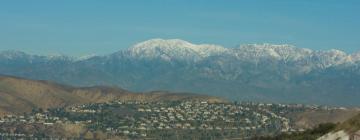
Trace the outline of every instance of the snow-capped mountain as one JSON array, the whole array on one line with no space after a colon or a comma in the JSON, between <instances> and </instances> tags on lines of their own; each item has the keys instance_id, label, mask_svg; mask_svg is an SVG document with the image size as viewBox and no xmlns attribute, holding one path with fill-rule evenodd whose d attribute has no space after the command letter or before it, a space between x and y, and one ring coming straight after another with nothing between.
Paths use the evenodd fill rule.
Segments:
<instances>
[{"instance_id":1,"label":"snow-capped mountain","mask_svg":"<svg viewBox=\"0 0 360 140\"><path fill-rule=\"evenodd\" d=\"M18 51L8 50L10 51L4 51L0 52L0 58L3 59L11 59L24 58L28 56L26 53Z\"/></svg>"},{"instance_id":2,"label":"snow-capped mountain","mask_svg":"<svg viewBox=\"0 0 360 140\"><path fill-rule=\"evenodd\" d=\"M139 43L128 49L125 53L137 59L162 59L167 61L178 60L182 60L196 62L207 59L214 56L222 56L227 57L232 56L239 60L251 61L255 63L267 60L280 61L285 63L302 62L310 64L314 66L314 68L327 68L333 66L359 61L360 55L354 54L349 55L342 51L333 49L334 50L322 51L316 51L304 48L298 48L294 46L285 44L280 45L268 44L256 44L242 45L238 48L226 48L218 45L202 44L193 44L183 40L175 39L166 40L162 39L154 39Z\"/></svg>"},{"instance_id":3,"label":"snow-capped mountain","mask_svg":"<svg viewBox=\"0 0 360 140\"><path fill-rule=\"evenodd\" d=\"M0 74L12 75L35 79L54 80L63 83L85 86L96 85L117 85L127 89L138 91L159 90L166 90L194 92L220 96L236 100L248 100L278 102L290 102L328 104L351 105L360 105L356 99L360 97L360 53L347 54L338 50L317 51L285 44L276 45L272 44L252 44L231 48L208 44L195 44L177 39L152 39L134 45L126 49L104 56L90 56L76 58L64 56L41 56L12 51L0 52Z\"/></svg>"},{"instance_id":4,"label":"snow-capped mountain","mask_svg":"<svg viewBox=\"0 0 360 140\"><path fill-rule=\"evenodd\" d=\"M165 39L154 39L139 43L132 47L128 50L130 55L136 58L142 58L149 59L160 58L168 61L175 60L197 61L213 55L216 55L221 54L227 51L227 49L223 47L215 45L202 44L198 45L192 44L186 41L177 39L163 40Z\"/></svg>"},{"instance_id":5,"label":"snow-capped mountain","mask_svg":"<svg viewBox=\"0 0 360 140\"><path fill-rule=\"evenodd\" d=\"M296 61L301 59L305 59L310 56L312 55L313 51L309 49L307 49L297 48L291 45L284 44L284 45L261 44L251 44L249 45L243 45L239 47L239 53L243 58L247 59L252 58L250 59L267 58L273 58L278 60L291 61Z\"/></svg>"},{"instance_id":6,"label":"snow-capped mountain","mask_svg":"<svg viewBox=\"0 0 360 140\"><path fill-rule=\"evenodd\" d=\"M358 52L353 54L350 56L350 57L353 62L357 62L360 61L360 52Z\"/></svg>"},{"instance_id":7,"label":"snow-capped mountain","mask_svg":"<svg viewBox=\"0 0 360 140\"><path fill-rule=\"evenodd\" d=\"M49 55L45 56L33 55L27 54L23 52L19 51L10 50L8 51L4 51L0 52L0 59L3 60L21 60L30 62L43 61L73 61L76 60L72 57L67 56L63 55Z\"/></svg>"}]
</instances>

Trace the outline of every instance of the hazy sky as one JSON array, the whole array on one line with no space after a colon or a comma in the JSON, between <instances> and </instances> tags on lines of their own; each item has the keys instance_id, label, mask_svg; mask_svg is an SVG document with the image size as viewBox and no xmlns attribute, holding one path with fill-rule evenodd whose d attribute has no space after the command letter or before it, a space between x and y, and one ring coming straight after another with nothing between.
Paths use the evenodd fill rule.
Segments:
<instances>
[{"instance_id":1,"label":"hazy sky","mask_svg":"<svg viewBox=\"0 0 360 140\"><path fill-rule=\"evenodd\" d=\"M56 1L46 0L0 0L0 50L19 50L35 54L66 54L70 55L103 54L114 52L126 48L138 42L153 38L179 38L195 43L209 43L222 45L226 47L234 47L239 44L258 43L280 43L293 44L299 47L310 48L320 50L335 48L349 52L360 51L360 0L235 0L114 0L60 0Z\"/></svg>"}]
</instances>

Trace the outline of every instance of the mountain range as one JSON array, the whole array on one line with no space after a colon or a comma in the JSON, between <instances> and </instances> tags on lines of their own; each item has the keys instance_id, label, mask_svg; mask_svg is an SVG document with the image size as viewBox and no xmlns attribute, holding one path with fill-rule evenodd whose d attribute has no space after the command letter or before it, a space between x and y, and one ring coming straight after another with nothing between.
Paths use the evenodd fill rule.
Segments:
<instances>
[{"instance_id":1,"label":"mountain range","mask_svg":"<svg viewBox=\"0 0 360 140\"><path fill-rule=\"evenodd\" d=\"M41 80L52 80L60 83L81 86L91 86L98 85L117 86L134 91L142 91L165 90L179 92L191 92L224 97L232 100L293 103L304 103L334 105L351 106L360 105L360 61L360 52L349 54L335 49L322 51L300 48L290 45L258 44L242 45L232 48L228 48L217 45L203 44L195 44L179 39L152 39L108 55L83 57L76 58L67 56L46 56L32 55L17 51L6 51L0 52L0 74L16 76Z\"/></svg>"}]
</instances>

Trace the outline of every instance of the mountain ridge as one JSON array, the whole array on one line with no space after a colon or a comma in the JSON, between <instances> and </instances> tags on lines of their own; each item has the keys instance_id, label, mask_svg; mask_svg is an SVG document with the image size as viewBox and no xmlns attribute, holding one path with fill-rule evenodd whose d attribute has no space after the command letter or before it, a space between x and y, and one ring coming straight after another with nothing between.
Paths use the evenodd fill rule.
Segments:
<instances>
[{"instance_id":1,"label":"mountain ridge","mask_svg":"<svg viewBox=\"0 0 360 140\"><path fill-rule=\"evenodd\" d=\"M65 59L50 59L46 57L38 56L15 59L9 59L0 55L0 73L10 75L42 80L52 80L60 83L81 86L108 85L119 86L134 91L166 90L178 92L192 92L225 97L229 99L259 101L305 103L314 103L336 105L359 105L353 98L360 97L359 89L360 71L360 53L348 54L342 51L336 50L321 51L302 48L298 48L292 45L283 45L261 44L244 45L233 48L227 48L217 45L195 44L185 41L176 39L170 40L154 39L139 43L129 48L105 56L94 56L84 59L69 60Z\"/></svg>"},{"instance_id":2,"label":"mountain ridge","mask_svg":"<svg viewBox=\"0 0 360 140\"><path fill-rule=\"evenodd\" d=\"M181 48L187 48L200 54L206 52L201 52L203 51L210 50L211 52L224 53L227 51L234 50L238 49L242 51L246 50L259 51L271 51L267 53L279 53L276 55L283 54L281 55L288 54L291 50L293 54L295 50L299 52L316 53L320 53L324 54L328 53L328 55L347 55L348 57L352 57L356 58L360 55L360 51L348 54L340 50L335 49L325 50L314 50L306 48L299 48L293 45L285 44L272 44L268 43L256 44L249 44L239 45L239 47L230 48L224 47L220 45L210 44L193 44L187 41L179 39L165 39L155 38L157 39L152 39L138 43L129 48L120 50L119 52L126 51L131 51L134 53L138 53L146 49L151 49L168 48L172 49ZM0 56L8 55L8 57L15 56L41 56L51 58L62 58L66 57L71 58L75 58L74 60L80 59L81 60L85 60L95 56L100 56L92 54L84 56L76 57L72 57L64 55L50 55L46 56L40 55L30 55L26 53L21 51L11 50L7 50L3 51L0 51Z\"/></svg>"},{"instance_id":3,"label":"mountain ridge","mask_svg":"<svg viewBox=\"0 0 360 140\"><path fill-rule=\"evenodd\" d=\"M275 57L279 57L282 59L287 59L291 54L297 53L309 55L325 55L331 57L339 57L339 56L351 58L353 62L355 61L359 61L360 57L360 51L354 53L348 54L340 50L335 49L325 50L313 50L306 48L299 48L295 46L287 44L272 44L268 43L258 44L251 44L239 45L239 47L231 48L227 48L219 45L209 44L193 44L184 40L178 39L163 39L157 38L138 43L129 48L121 50L117 52L123 52L132 53L131 55L138 57L144 55L152 53L148 51L160 51L165 52L160 49L167 49L166 51L185 51L185 53L196 53L204 57L208 57L214 55L218 55L222 53L227 54L239 55L239 51L244 51L247 53L267 53L266 55ZM46 56L40 55L31 55L21 51L9 50L0 51L0 57L11 58L30 56L35 57L42 57L50 59L52 58L57 59L68 59L74 61L84 61L93 57L100 56L98 55L89 55L77 57L72 57L64 55L50 55ZM154 55L162 55L160 54L151 54ZM259 54L258 57L262 57ZM111 55L117 53L112 53Z\"/></svg>"}]
</instances>

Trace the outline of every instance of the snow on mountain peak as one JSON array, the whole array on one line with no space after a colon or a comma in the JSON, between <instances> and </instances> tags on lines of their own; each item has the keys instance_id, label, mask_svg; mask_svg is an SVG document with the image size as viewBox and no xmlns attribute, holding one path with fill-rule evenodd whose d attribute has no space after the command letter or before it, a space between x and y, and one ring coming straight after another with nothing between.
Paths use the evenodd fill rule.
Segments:
<instances>
[{"instance_id":1,"label":"snow on mountain peak","mask_svg":"<svg viewBox=\"0 0 360 140\"><path fill-rule=\"evenodd\" d=\"M186 41L178 39L171 39L167 40L161 39L152 39L150 40L149 40L142 42L139 43L130 48L130 50L137 51L142 51L151 49L155 49L172 48L188 48L193 49L194 45Z\"/></svg>"},{"instance_id":2,"label":"snow on mountain peak","mask_svg":"<svg viewBox=\"0 0 360 140\"><path fill-rule=\"evenodd\" d=\"M240 45L240 48L250 48L265 49L284 49L295 48L294 46L286 44L276 44L264 43L262 44L250 44Z\"/></svg>"},{"instance_id":3,"label":"snow on mountain peak","mask_svg":"<svg viewBox=\"0 0 360 140\"><path fill-rule=\"evenodd\" d=\"M8 59L13 59L22 57L26 57L29 56L25 53L20 51L8 50L6 51L1 51L0 53L0 57L2 57Z\"/></svg>"},{"instance_id":4,"label":"snow on mountain peak","mask_svg":"<svg viewBox=\"0 0 360 140\"><path fill-rule=\"evenodd\" d=\"M340 50L333 49L326 51L323 51L333 56L346 56L348 55L344 52Z\"/></svg>"},{"instance_id":5,"label":"snow on mountain peak","mask_svg":"<svg viewBox=\"0 0 360 140\"><path fill-rule=\"evenodd\" d=\"M153 47L169 47L173 46L190 47L194 45L186 41L178 39L167 39L169 40L161 39L151 39L143 42L141 42L137 44L133 47L131 48L136 48Z\"/></svg>"},{"instance_id":6,"label":"snow on mountain peak","mask_svg":"<svg viewBox=\"0 0 360 140\"><path fill-rule=\"evenodd\" d=\"M226 51L227 49L223 47L215 45L203 44L198 45L190 43L186 41L178 39L171 39L167 40L163 39L152 39L147 41L139 43L130 48L129 50L134 56L141 57L153 58L160 57L166 59L188 59L188 57L191 59L196 59L196 60L213 55L222 53Z\"/></svg>"},{"instance_id":7,"label":"snow on mountain peak","mask_svg":"<svg viewBox=\"0 0 360 140\"><path fill-rule=\"evenodd\" d=\"M73 60L78 61L82 61L87 60L94 57L99 56L95 54L89 54L91 55L86 55L78 57Z\"/></svg>"},{"instance_id":8,"label":"snow on mountain peak","mask_svg":"<svg viewBox=\"0 0 360 140\"><path fill-rule=\"evenodd\" d=\"M284 44L279 45L266 43L262 44L254 44L242 45L238 48L225 48L221 46L216 45L202 44L197 45L183 40L177 39L153 39L146 41L142 42L135 45L128 50L133 57L140 58L160 58L164 60L181 60L196 61L204 59L210 56L214 56L227 55L235 56L239 59L252 61L257 62L263 60L267 60L271 59L279 61L288 62L301 62L306 63L312 60L316 66L317 65L322 68L333 66L360 60L360 55L348 55L344 52L339 50L334 49L325 51L315 51L310 49L304 48L298 48L292 45Z\"/></svg>"},{"instance_id":9,"label":"snow on mountain peak","mask_svg":"<svg viewBox=\"0 0 360 140\"><path fill-rule=\"evenodd\" d=\"M297 60L302 59L311 55L313 51L309 49L301 48L296 48L295 46L286 44L277 45L265 43L266 44L255 44L241 45L238 50L239 50L241 55L245 55L247 57L251 57L256 59L263 58L275 58L275 59L288 61L289 60Z\"/></svg>"},{"instance_id":10,"label":"snow on mountain peak","mask_svg":"<svg viewBox=\"0 0 360 140\"><path fill-rule=\"evenodd\" d=\"M70 61L74 59L73 58L62 54L51 54L53 55L49 55L45 57L49 60L61 60L68 61L66 60Z\"/></svg>"},{"instance_id":11,"label":"snow on mountain peak","mask_svg":"<svg viewBox=\"0 0 360 140\"><path fill-rule=\"evenodd\" d=\"M353 62L354 61L355 62L360 61L360 51L355 53L354 53L350 56Z\"/></svg>"}]
</instances>

